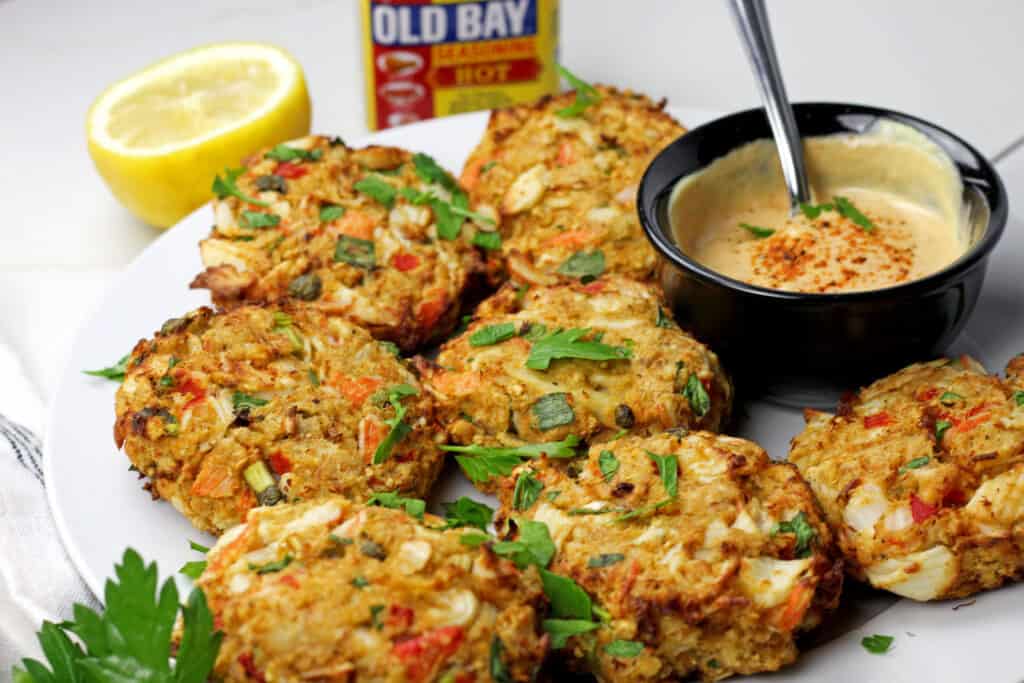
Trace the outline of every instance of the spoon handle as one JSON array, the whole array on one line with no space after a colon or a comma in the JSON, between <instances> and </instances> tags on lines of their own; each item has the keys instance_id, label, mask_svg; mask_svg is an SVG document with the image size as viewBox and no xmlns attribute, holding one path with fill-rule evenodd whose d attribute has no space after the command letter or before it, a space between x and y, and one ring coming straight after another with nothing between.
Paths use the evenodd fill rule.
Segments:
<instances>
[{"instance_id":1,"label":"spoon handle","mask_svg":"<svg viewBox=\"0 0 1024 683\"><path fill-rule=\"evenodd\" d=\"M810 197L802 145L780 71L771 33L764 0L731 0L730 5L734 19L743 41L760 89L762 99L779 153L783 174L792 204L791 208L795 212L800 202L810 202Z\"/></svg>"}]
</instances>

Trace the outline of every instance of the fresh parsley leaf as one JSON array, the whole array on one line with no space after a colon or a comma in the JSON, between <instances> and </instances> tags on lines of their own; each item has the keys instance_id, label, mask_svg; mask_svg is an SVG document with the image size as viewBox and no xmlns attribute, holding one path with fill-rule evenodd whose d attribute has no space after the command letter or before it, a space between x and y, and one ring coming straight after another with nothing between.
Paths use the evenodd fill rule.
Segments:
<instances>
[{"instance_id":1,"label":"fresh parsley leaf","mask_svg":"<svg viewBox=\"0 0 1024 683\"><path fill-rule=\"evenodd\" d=\"M241 226L245 228L256 229L270 228L278 226L280 222L280 217L275 214L245 210L241 212Z\"/></svg>"},{"instance_id":2,"label":"fresh parsley leaf","mask_svg":"<svg viewBox=\"0 0 1024 683\"><path fill-rule=\"evenodd\" d=\"M416 173L424 182L440 185L450 192L458 190L460 191L456 182L452 175L435 161L431 156L421 153L415 153L412 159Z\"/></svg>"},{"instance_id":3,"label":"fresh parsley leaf","mask_svg":"<svg viewBox=\"0 0 1024 683\"><path fill-rule=\"evenodd\" d=\"M589 252L581 251L576 252L558 267L557 272L570 277L579 277L587 281L598 278L604 271L606 265L604 253L599 248Z\"/></svg>"},{"instance_id":4,"label":"fresh parsley leaf","mask_svg":"<svg viewBox=\"0 0 1024 683\"><path fill-rule=\"evenodd\" d=\"M194 580L198 579L200 575L204 572L207 566L207 561L189 561L184 564L178 572Z\"/></svg>"},{"instance_id":5,"label":"fresh parsley leaf","mask_svg":"<svg viewBox=\"0 0 1024 683\"><path fill-rule=\"evenodd\" d=\"M665 455L656 454L650 451L645 451L646 455L657 465L662 483L669 496L676 497L678 492L678 461L677 456L673 454Z\"/></svg>"},{"instance_id":6,"label":"fresh parsley leaf","mask_svg":"<svg viewBox=\"0 0 1024 683\"><path fill-rule=\"evenodd\" d=\"M389 387L386 391L387 400L395 410L395 417L383 420L390 428L389 432L377 447L372 460L373 464L380 464L386 461L394 447L412 431L411 427L402 420L408 409L400 402L403 398L419 394L417 389L407 384L400 384Z\"/></svg>"},{"instance_id":7,"label":"fresh parsley leaf","mask_svg":"<svg viewBox=\"0 0 1024 683\"><path fill-rule=\"evenodd\" d=\"M950 406L963 399L964 397L954 392L948 391L940 396L939 400L943 405Z\"/></svg>"},{"instance_id":8,"label":"fresh parsley leaf","mask_svg":"<svg viewBox=\"0 0 1024 683\"><path fill-rule=\"evenodd\" d=\"M470 346L477 347L493 345L507 340L515 336L516 331L514 322L506 322L504 323L495 324L485 326L475 331L469 338Z\"/></svg>"},{"instance_id":9,"label":"fresh parsley leaf","mask_svg":"<svg viewBox=\"0 0 1024 683\"><path fill-rule=\"evenodd\" d=\"M791 520L777 523L770 533L774 536L779 533L793 533L796 537L796 543L794 551L797 558L804 558L810 556L812 544L814 540L817 536L817 532L809 522L805 513L801 511L794 516Z\"/></svg>"},{"instance_id":10,"label":"fresh parsley leaf","mask_svg":"<svg viewBox=\"0 0 1024 683\"><path fill-rule=\"evenodd\" d=\"M239 391L235 391L232 396L232 402L234 410L238 412L244 409L251 409L266 405L270 401L250 395Z\"/></svg>"},{"instance_id":11,"label":"fresh parsley leaf","mask_svg":"<svg viewBox=\"0 0 1024 683\"><path fill-rule=\"evenodd\" d=\"M502 658L504 650L504 646L500 638L496 634L492 640L489 655L489 671L491 678L494 683L514 683L514 680L509 671Z\"/></svg>"},{"instance_id":12,"label":"fresh parsley leaf","mask_svg":"<svg viewBox=\"0 0 1024 683\"><path fill-rule=\"evenodd\" d=\"M606 645L604 649L607 654L614 657L623 658L634 658L640 655L643 651L645 646L640 642L617 639Z\"/></svg>"},{"instance_id":13,"label":"fresh parsley leaf","mask_svg":"<svg viewBox=\"0 0 1024 683\"><path fill-rule=\"evenodd\" d=\"M374 241L366 240L345 235L340 235L334 253L334 261L346 263L363 269L370 270L376 266Z\"/></svg>"},{"instance_id":14,"label":"fresh parsley leaf","mask_svg":"<svg viewBox=\"0 0 1024 683\"><path fill-rule=\"evenodd\" d=\"M809 219L813 220L819 217L822 212L831 211L836 207L831 203L824 203L816 205L803 202L799 204L800 211Z\"/></svg>"},{"instance_id":15,"label":"fresh parsley leaf","mask_svg":"<svg viewBox=\"0 0 1024 683\"><path fill-rule=\"evenodd\" d=\"M555 442L544 442L511 447L488 447L477 445L462 446L444 445L439 448L444 451L466 454L455 458L467 476L476 483L486 482L493 476L507 476L523 459L539 457L545 455L550 458L571 458L577 455L576 449L580 441L576 435L570 435L561 441Z\"/></svg>"},{"instance_id":16,"label":"fresh parsley leaf","mask_svg":"<svg viewBox=\"0 0 1024 683\"><path fill-rule=\"evenodd\" d=\"M420 499L400 496L398 492L378 492L371 495L367 500L367 505L378 505L382 507L394 509L402 509L409 515L417 519L422 520L426 509L426 502Z\"/></svg>"},{"instance_id":17,"label":"fresh parsley leaf","mask_svg":"<svg viewBox=\"0 0 1024 683\"><path fill-rule=\"evenodd\" d=\"M494 225L495 221L488 216L468 209L468 198L463 194L458 194L453 196L453 201L450 205L451 212L456 215L480 223L488 225ZM487 234L498 236L498 243L500 246L500 235L492 232Z\"/></svg>"},{"instance_id":18,"label":"fresh parsley leaf","mask_svg":"<svg viewBox=\"0 0 1024 683\"><path fill-rule=\"evenodd\" d=\"M754 236L759 239L770 237L775 233L775 229L760 227L748 223L742 222L738 225L749 232Z\"/></svg>"},{"instance_id":19,"label":"fresh parsley leaf","mask_svg":"<svg viewBox=\"0 0 1024 683\"><path fill-rule=\"evenodd\" d=\"M322 156L322 150L315 150L311 151L303 149L291 147L283 144L279 144L265 154L265 158L271 159L279 162L304 161L314 161L319 160Z\"/></svg>"},{"instance_id":20,"label":"fresh parsley leaf","mask_svg":"<svg viewBox=\"0 0 1024 683\"><path fill-rule=\"evenodd\" d=\"M549 571L541 567L540 574L544 591L551 604L551 611L554 618L569 619L592 619L592 601L589 595L572 579Z\"/></svg>"},{"instance_id":21,"label":"fresh parsley leaf","mask_svg":"<svg viewBox=\"0 0 1024 683\"><path fill-rule=\"evenodd\" d=\"M872 232L876 228L872 221L854 206L847 198L840 196L834 196L833 200L835 204L835 210L843 216L852 221L859 226L866 232Z\"/></svg>"},{"instance_id":22,"label":"fresh parsley leaf","mask_svg":"<svg viewBox=\"0 0 1024 683\"><path fill-rule=\"evenodd\" d=\"M537 500L544 487L542 483L535 477L533 470L528 470L519 474L516 480L513 493L513 499L512 504L514 509L518 511L524 511L530 508Z\"/></svg>"},{"instance_id":23,"label":"fresh parsley leaf","mask_svg":"<svg viewBox=\"0 0 1024 683\"><path fill-rule=\"evenodd\" d=\"M500 233L496 232L487 232L479 231L474 234L471 243L486 250L495 251L500 250L502 245L502 239Z\"/></svg>"},{"instance_id":24,"label":"fresh parsley leaf","mask_svg":"<svg viewBox=\"0 0 1024 683\"><path fill-rule=\"evenodd\" d=\"M380 341L379 344L392 354L396 356L400 356L400 350L398 346L393 342L389 341Z\"/></svg>"},{"instance_id":25,"label":"fresh parsley leaf","mask_svg":"<svg viewBox=\"0 0 1024 683\"><path fill-rule=\"evenodd\" d=\"M460 538L460 543L469 547L477 548L492 539L489 535L480 533L464 533Z\"/></svg>"},{"instance_id":26,"label":"fresh parsley leaf","mask_svg":"<svg viewBox=\"0 0 1024 683\"><path fill-rule=\"evenodd\" d=\"M350 582L352 586L358 589L364 588L371 584L366 578L361 576L357 576Z\"/></svg>"},{"instance_id":27,"label":"fresh parsley leaf","mask_svg":"<svg viewBox=\"0 0 1024 683\"><path fill-rule=\"evenodd\" d=\"M672 329L676 327L671 317L665 314L665 313L661 306L658 305L655 323L658 328Z\"/></svg>"},{"instance_id":28,"label":"fresh parsley leaf","mask_svg":"<svg viewBox=\"0 0 1024 683\"><path fill-rule=\"evenodd\" d=\"M290 554L286 554L282 559L259 565L251 563L248 564L248 569L255 572L260 575L279 572L287 567L292 563L293 559Z\"/></svg>"},{"instance_id":29,"label":"fresh parsley leaf","mask_svg":"<svg viewBox=\"0 0 1024 683\"><path fill-rule=\"evenodd\" d=\"M601 101L601 95L598 90L578 77L559 64L557 68L560 74L575 90L575 100L573 104L555 112L557 116L564 118L578 117L589 107Z\"/></svg>"},{"instance_id":30,"label":"fresh parsley leaf","mask_svg":"<svg viewBox=\"0 0 1024 683\"><path fill-rule=\"evenodd\" d=\"M611 480L620 468L620 463L612 451L608 450L601 450L598 460L599 468L606 482Z\"/></svg>"},{"instance_id":31,"label":"fresh parsley leaf","mask_svg":"<svg viewBox=\"0 0 1024 683\"><path fill-rule=\"evenodd\" d=\"M249 204L262 207L270 207L269 203L261 201L243 193L237 186L237 179L245 172L245 168L229 168L225 170L223 179L220 175L216 176L213 182L211 190L219 199L224 199L229 196L233 196Z\"/></svg>"},{"instance_id":32,"label":"fresh parsley leaf","mask_svg":"<svg viewBox=\"0 0 1024 683\"><path fill-rule=\"evenodd\" d=\"M430 202L433 213L438 236L442 239L450 241L458 238L464 221L463 217L455 215L452 211L451 205L440 200L434 200Z\"/></svg>"},{"instance_id":33,"label":"fresh parsley leaf","mask_svg":"<svg viewBox=\"0 0 1024 683\"><path fill-rule=\"evenodd\" d=\"M876 634L862 638L861 643L865 650L874 654L884 654L888 652L894 640L893 636Z\"/></svg>"},{"instance_id":34,"label":"fresh parsley leaf","mask_svg":"<svg viewBox=\"0 0 1024 683\"><path fill-rule=\"evenodd\" d=\"M453 502L443 503L447 523L445 528L453 528L465 526L475 527L485 531L493 518L494 510L488 506L465 496Z\"/></svg>"},{"instance_id":35,"label":"fresh parsley leaf","mask_svg":"<svg viewBox=\"0 0 1024 683\"><path fill-rule=\"evenodd\" d=\"M209 552L210 548L202 545L194 541L189 540L189 545L191 550L205 554Z\"/></svg>"},{"instance_id":36,"label":"fresh parsley leaf","mask_svg":"<svg viewBox=\"0 0 1024 683\"><path fill-rule=\"evenodd\" d=\"M941 443L944 435L948 429L952 428L952 423L947 420L938 420L935 424L935 437L936 443Z\"/></svg>"},{"instance_id":37,"label":"fresh parsley leaf","mask_svg":"<svg viewBox=\"0 0 1024 683\"><path fill-rule=\"evenodd\" d=\"M536 370L547 370L552 360L567 358L602 361L628 359L632 357L632 351L626 347L609 345L596 341L583 341L582 338L590 333L590 328L574 328L567 330L559 330L537 340L532 344L529 356L525 364L528 368Z\"/></svg>"},{"instance_id":38,"label":"fresh parsley leaf","mask_svg":"<svg viewBox=\"0 0 1024 683\"><path fill-rule=\"evenodd\" d=\"M575 421L575 414L567 399L567 393L551 393L541 397L531 406L531 411L536 421L537 428L541 431L546 431L556 427L571 424Z\"/></svg>"},{"instance_id":39,"label":"fresh parsley leaf","mask_svg":"<svg viewBox=\"0 0 1024 683\"><path fill-rule=\"evenodd\" d=\"M620 553L609 553L607 554L601 554L590 557L587 564L588 568L604 568L622 562L626 557Z\"/></svg>"},{"instance_id":40,"label":"fresh parsley leaf","mask_svg":"<svg viewBox=\"0 0 1024 683\"><path fill-rule=\"evenodd\" d=\"M326 204L319 209L319 220L322 222L329 222L342 217L345 212L345 208L341 206Z\"/></svg>"},{"instance_id":41,"label":"fresh parsley leaf","mask_svg":"<svg viewBox=\"0 0 1024 683\"><path fill-rule=\"evenodd\" d=\"M550 645L552 649L560 649L565 647L570 637L593 631L601 627L600 622L577 619L545 619L542 624L544 629L550 636Z\"/></svg>"},{"instance_id":42,"label":"fresh parsley leaf","mask_svg":"<svg viewBox=\"0 0 1024 683\"><path fill-rule=\"evenodd\" d=\"M481 175L485 174L497 165L498 161L492 160L487 162L481 167L480 172Z\"/></svg>"},{"instance_id":43,"label":"fresh parsley leaf","mask_svg":"<svg viewBox=\"0 0 1024 683\"><path fill-rule=\"evenodd\" d=\"M639 507L621 515L614 520L617 522L623 522L644 517L672 503L676 499L672 498L668 498L657 502Z\"/></svg>"},{"instance_id":44,"label":"fresh parsley leaf","mask_svg":"<svg viewBox=\"0 0 1024 683\"><path fill-rule=\"evenodd\" d=\"M707 414L710 409L710 398L703 384L700 380L696 373L691 373L688 378L683 394L688 400L692 411L696 416L701 417Z\"/></svg>"},{"instance_id":45,"label":"fresh parsley leaf","mask_svg":"<svg viewBox=\"0 0 1024 683\"><path fill-rule=\"evenodd\" d=\"M354 189L368 196L389 209L393 207L398 190L393 186L377 176L369 175L356 182L353 186Z\"/></svg>"},{"instance_id":46,"label":"fresh parsley leaf","mask_svg":"<svg viewBox=\"0 0 1024 683\"><path fill-rule=\"evenodd\" d=\"M899 473L904 473L910 470L919 468L927 465L930 461L930 456L921 456L911 460L899 468Z\"/></svg>"},{"instance_id":47,"label":"fresh parsley leaf","mask_svg":"<svg viewBox=\"0 0 1024 683\"><path fill-rule=\"evenodd\" d=\"M91 370L83 371L83 373L92 376L99 377L119 382L123 382L127 369L127 365L131 357L130 354L124 356L111 366L97 370Z\"/></svg>"},{"instance_id":48,"label":"fresh parsley leaf","mask_svg":"<svg viewBox=\"0 0 1024 683\"><path fill-rule=\"evenodd\" d=\"M556 551L547 526L542 522L518 518L514 520L518 528L518 537L513 541L496 542L491 549L497 554L511 559L516 566L521 569L533 564L543 569L549 564Z\"/></svg>"},{"instance_id":49,"label":"fresh parsley leaf","mask_svg":"<svg viewBox=\"0 0 1024 683\"><path fill-rule=\"evenodd\" d=\"M370 605L370 613L371 623L375 629L380 630L383 628L383 623L380 618L381 612L385 609L385 605Z\"/></svg>"},{"instance_id":50,"label":"fresh parsley leaf","mask_svg":"<svg viewBox=\"0 0 1024 683\"><path fill-rule=\"evenodd\" d=\"M1024 391L1017 391L1013 394L1013 398L1017 406L1020 407L1024 406Z\"/></svg>"}]
</instances>

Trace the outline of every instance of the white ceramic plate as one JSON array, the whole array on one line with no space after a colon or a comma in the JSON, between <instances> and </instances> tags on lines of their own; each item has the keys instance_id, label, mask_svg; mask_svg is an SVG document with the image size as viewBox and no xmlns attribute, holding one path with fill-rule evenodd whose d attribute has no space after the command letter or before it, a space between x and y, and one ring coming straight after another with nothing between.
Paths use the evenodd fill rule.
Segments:
<instances>
[{"instance_id":1,"label":"white ceramic plate","mask_svg":"<svg viewBox=\"0 0 1024 683\"><path fill-rule=\"evenodd\" d=\"M114 445L112 435L115 383L82 375L81 370L107 366L129 350L138 339L149 336L167 319L209 302L206 292L189 290L186 285L201 268L197 243L208 232L212 219L209 207L203 207L155 241L123 272L76 337L52 407L45 445L45 471L52 510L60 533L73 562L97 596L126 547L133 547L149 560L156 560L164 576L198 556L188 548L187 539L208 541L166 503L153 503ZM885 681L1020 681L1024 672L1015 651L1024 627L1024 584L980 595L974 605L953 611L951 603L921 605L855 587L844 599L844 608L824 633L818 634L796 666L762 678L774 680ZM1022 226L1013 222L993 258L985 291L966 334L960 339L954 352L970 352L992 370L999 370L1017 350L1024 350L1024 283L1019 276L1024 257ZM432 154L442 165L457 171L484 129L487 114L476 113L425 122L372 135L350 144L392 144ZM738 406L738 434L758 441L776 458L785 458L790 438L802 428L800 412L764 402ZM480 497L470 485L450 471L435 493L435 500L450 500L465 494ZM867 653L859 644L862 636L874 633L895 635L894 648L883 657ZM679 119L693 127L714 117L709 111L674 110Z\"/></svg>"}]
</instances>

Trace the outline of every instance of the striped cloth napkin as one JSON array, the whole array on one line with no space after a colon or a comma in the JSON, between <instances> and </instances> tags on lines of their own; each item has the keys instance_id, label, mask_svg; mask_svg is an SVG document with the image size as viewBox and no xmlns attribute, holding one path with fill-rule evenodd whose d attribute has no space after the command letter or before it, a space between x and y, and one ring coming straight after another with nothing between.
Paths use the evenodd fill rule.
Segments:
<instances>
[{"instance_id":1,"label":"striped cloth napkin","mask_svg":"<svg viewBox=\"0 0 1024 683\"><path fill-rule=\"evenodd\" d=\"M95 607L97 602L68 559L58 535L47 503L43 477L39 434L43 424L41 403L34 388L28 380L17 357L4 342L0 340L0 503L0 680L7 680L12 666L25 657L41 658L41 651L35 636L44 619L56 622L71 618L73 603L80 602Z\"/></svg>"}]
</instances>

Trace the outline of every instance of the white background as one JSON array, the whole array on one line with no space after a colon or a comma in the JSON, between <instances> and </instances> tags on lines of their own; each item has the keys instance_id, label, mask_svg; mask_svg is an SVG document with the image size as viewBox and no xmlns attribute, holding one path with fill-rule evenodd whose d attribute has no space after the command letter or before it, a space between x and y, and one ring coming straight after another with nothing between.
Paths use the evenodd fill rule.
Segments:
<instances>
[{"instance_id":1,"label":"white background","mask_svg":"<svg viewBox=\"0 0 1024 683\"><path fill-rule=\"evenodd\" d=\"M272 41L292 52L305 67L314 103L314 130L353 137L365 131L357 1L353 0L216 0L55 2L42 0L0 0L0 283L0 336L19 351L38 390L47 398L61 369L66 341L111 278L111 273L131 260L157 234L118 206L94 171L85 148L84 117L89 104L108 84L172 53L200 44L230 40ZM773 0L769 2L781 60L793 99L845 100L886 106L927 117L956 131L990 155L998 154L1024 134L1024 89L1019 82L1024 53L1019 30L1024 21L1024 3L1008 1L893 0ZM562 0L562 61L586 78L643 89L676 105L728 112L757 104L757 98L724 4L718 0ZM1024 161L1010 157L1004 171L1017 162L1024 184Z\"/></svg>"}]
</instances>

